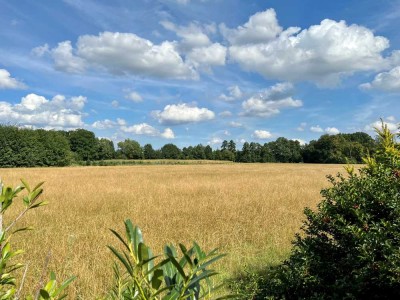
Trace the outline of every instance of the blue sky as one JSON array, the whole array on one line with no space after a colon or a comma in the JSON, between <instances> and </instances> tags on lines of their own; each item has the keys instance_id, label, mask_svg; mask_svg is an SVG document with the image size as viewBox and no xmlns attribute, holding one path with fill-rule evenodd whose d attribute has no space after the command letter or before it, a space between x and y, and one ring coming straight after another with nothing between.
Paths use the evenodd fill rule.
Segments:
<instances>
[{"instance_id":1,"label":"blue sky","mask_svg":"<svg viewBox=\"0 0 400 300\"><path fill-rule=\"evenodd\" d=\"M219 147L223 139L236 141L239 146L245 141L269 142L280 136L307 142L325 133L331 134L364 131L373 135L373 128L380 117L394 130L400 117L400 1L310 1L202 0L160 0L100 1L86 0L0 1L0 115L2 122L37 128L64 129L85 128L116 142L129 138L158 147L171 142L181 147L200 143Z\"/></svg>"}]
</instances>

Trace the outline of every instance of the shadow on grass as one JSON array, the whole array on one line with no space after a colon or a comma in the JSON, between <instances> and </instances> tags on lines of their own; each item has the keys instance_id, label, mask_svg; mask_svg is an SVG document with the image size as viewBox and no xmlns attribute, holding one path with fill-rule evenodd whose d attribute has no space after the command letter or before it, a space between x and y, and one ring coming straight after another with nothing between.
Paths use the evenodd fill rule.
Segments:
<instances>
[{"instance_id":1,"label":"shadow on grass","mask_svg":"<svg viewBox=\"0 0 400 300\"><path fill-rule=\"evenodd\" d=\"M273 264L258 270L245 270L240 273L236 274L233 278L227 280L227 287L231 290L233 294L237 294L239 295L238 299L247 300L260 300L269 299L274 293L272 292L276 287L274 283L279 277L280 272L282 269L282 264Z\"/></svg>"}]
</instances>

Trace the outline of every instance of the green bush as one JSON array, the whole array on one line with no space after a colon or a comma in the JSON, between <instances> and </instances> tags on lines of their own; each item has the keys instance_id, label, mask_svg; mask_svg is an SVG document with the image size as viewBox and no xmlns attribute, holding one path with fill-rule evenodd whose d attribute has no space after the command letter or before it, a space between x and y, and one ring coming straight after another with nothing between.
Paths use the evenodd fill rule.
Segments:
<instances>
[{"instance_id":1,"label":"green bush","mask_svg":"<svg viewBox=\"0 0 400 300\"><path fill-rule=\"evenodd\" d=\"M120 234L113 230L111 230L123 245L124 251L120 252L110 245L110 249L118 259L119 264L114 264L115 283L113 288L109 295L109 299L138 299L142 300L153 299L177 300L196 299L222 299L233 298L233 296L215 297L216 291L223 286L215 286L211 278L219 273L207 268L223 257L223 254L218 254L216 249L207 254L203 251L197 243L193 243L193 247L187 250L184 245L179 244L182 254L179 258L176 249L172 246L166 246L164 250L164 257L154 256L151 250L143 241L142 233L138 227L133 225L128 219L125 223L125 229L126 241ZM120 265L123 265L123 271L120 270Z\"/></svg>"},{"instance_id":2,"label":"green bush","mask_svg":"<svg viewBox=\"0 0 400 300\"><path fill-rule=\"evenodd\" d=\"M379 142L378 150L374 156L365 159L366 166L357 173L352 167L347 167L347 176L340 175L328 177L333 186L321 191L323 198L316 211L305 209L306 218L301 234L297 235L290 257L281 265L268 271L259 284L257 294L252 298L257 299L271 298L276 299L400 299L400 145L396 143L394 135L384 125L382 130L377 130Z\"/></svg>"}]
</instances>

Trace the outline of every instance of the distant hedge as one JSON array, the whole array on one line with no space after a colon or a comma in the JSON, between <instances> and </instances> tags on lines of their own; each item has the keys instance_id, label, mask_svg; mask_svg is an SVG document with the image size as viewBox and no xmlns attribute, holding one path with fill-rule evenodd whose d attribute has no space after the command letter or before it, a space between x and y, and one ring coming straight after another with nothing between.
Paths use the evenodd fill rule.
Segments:
<instances>
[{"instance_id":1,"label":"distant hedge","mask_svg":"<svg viewBox=\"0 0 400 300\"><path fill-rule=\"evenodd\" d=\"M266 162L293 163L303 162L308 163L362 163L362 157L375 152L376 142L368 134L360 132L349 134L323 135L317 140L303 146L297 141L280 137L273 141L262 144L254 142L245 142L240 150L236 149L236 144L233 140L223 141L220 148L213 150L210 145L205 146L201 144L180 148L170 142L159 149L154 149L150 143L142 146L136 141L129 139L119 142L116 150L112 141L104 138L98 139L93 132L83 129L78 129L70 131L63 131L22 128L14 126L0 125L0 167L68 166L73 164L84 165L108 165L131 164L127 162L109 163L110 160L139 160L146 159L159 160L163 159L182 160L203 160L232 161L246 163L262 163Z\"/></svg>"}]
</instances>

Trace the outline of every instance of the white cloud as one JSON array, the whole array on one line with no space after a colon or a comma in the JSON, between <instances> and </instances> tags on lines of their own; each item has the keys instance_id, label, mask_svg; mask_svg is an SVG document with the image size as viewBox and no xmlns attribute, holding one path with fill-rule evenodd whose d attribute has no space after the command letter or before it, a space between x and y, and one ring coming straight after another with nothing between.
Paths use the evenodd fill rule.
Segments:
<instances>
[{"instance_id":1,"label":"white cloud","mask_svg":"<svg viewBox=\"0 0 400 300\"><path fill-rule=\"evenodd\" d=\"M268 139L272 137L273 136L269 131L263 130L255 130L252 136L253 137L257 138L258 139Z\"/></svg>"},{"instance_id":2,"label":"white cloud","mask_svg":"<svg viewBox=\"0 0 400 300\"><path fill-rule=\"evenodd\" d=\"M222 94L219 96L219 100L220 99L227 102L231 102L235 100L239 99L243 97L243 93L239 87L240 86L234 85L236 86L232 86L228 87L228 95L224 94Z\"/></svg>"},{"instance_id":3,"label":"white cloud","mask_svg":"<svg viewBox=\"0 0 400 300\"><path fill-rule=\"evenodd\" d=\"M218 43L211 44L213 45L203 47L195 48L188 53L186 57L187 63L193 65L197 70L202 68L208 71L210 66L221 66L225 65L227 51L226 47L225 47Z\"/></svg>"},{"instance_id":4,"label":"white cloud","mask_svg":"<svg viewBox=\"0 0 400 300\"><path fill-rule=\"evenodd\" d=\"M340 132L337 128L333 127L327 127L325 130L326 133L330 135L335 135L340 133Z\"/></svg>"},{"instance_id":5,"label":"white cloud","mask_svg":"<svg viewBox=\"0 0 400 300\"><path fill-rule=\"evenodd\" d=\"M298 141L301 146L304 146L306 143L307 142L301 139L291 139L294 141Z\"/></svg>"},{"instance_id":6,"label":"white cloud","mask_svg":"<svg viewBox=\"0 0 400 300\"><path fill-rule=\"evenodd\" d=\"M224 118L230 117L232 116L232 112L228 111L222 111L224 112L220 112L218 115Z\"/></svg>"},{"instance_id":7,"label":"white cloud","mask_svg":"<svg viewBox=\"0 0 400 300\"><path fill-rule=\"evenodd\" d=\"M119 107L119 102L117 100L113 100L111 103L112 107L117 108Z\"/></svg>"},{"instance_id":8,"label":"white cloud","mask_svg":"<svg viewBox=\"0 0 400 300\"><path fill-rule=\"evenodd\" d=\"M137 93L137 92L131 91L133 92L129 92L125 97L127 99L132 101L136 103L142 102L143 100L143 99L140 94Z\"/></svg>"},{"instance_id":9,"label":"white cloud","mask_svg":"<svg viewBox=\"0 0 400 300\"><path fill-rule=\"evenodd\" d=\"M325 131L318 125L314 126L311 126L310 129L312 132L321 133Z\"/></svg>"},{"instance_id":10,"label":"white cloud","mask_svg":"<svg viewBox=\"0 0 400 300\"><path fill-rule=\"evenodd\" d=\"M310 129L313 132L318 133L322 133L324 132L331 135L339 134L340 132L337 128L333 127L329 127L325 128L325 130L318 125L314 126L311 126Z\"/></svg>"},{"instance_id":11,"label":"white cloud","mask_svg":"<svg viewBox=\"0 0 400 300\"><path fill-rule=\"evenodd\" d=\"M400 66L398 66L394 68L387 72L383 72L376 75L374 79L371 83L366 83L359 85L363 89L376 89L388 92L400 92Z\"/></svg>"},{"instance_id":12,"label":"white cloud","mask_svg":"<svg viewBox=\"0 0 400 300\"><path fill-rule=\"evenodd\" d=\"M20 103L14 105L7 102L0 102L0 118L5 122L9 122L24 125L48 128L73 128L82 127L84 124L82 120L83 113L82 111L86 102L86 97L80 96L67 99L64 95L57 95L50 100L49 100L42 96L34 94L29 94L22 98Z\"/></svg>"},{"instance_id":13,"label":"white cloud","mask_svg":"<svg viewBox=\"0 0 400 300\"><path fill-rule=\"evenodd\" d=\"M371 131L369 132L375 131L375 128L381 129L382 127L382 122L380 121L376 121L374 122L369 124L365 126L364 130L367 131ZM397 124L393 122L383 122L383 124L387 126L389 130L390 130L394 132L398 132L399 124Z\"/></svg>"},{"instance_id":14,"label":"white cloud","mask_svg":"<svg viewBox=\"0 0 400 300\"><path fill-rule=\"evenodd\" d=\"M80 73L89 67L102 69L116 75L133 75L148 76L162 78L185 79L197 79L199 74L189 65L184 62L177 49L177 44L174 42L165 41L157 45L146 39L140 37L133 33L103 32L98 35L84 35L79 37L76 45L76 49L73 49L70 41L65 41L58 44L58 46L50 51L55 63L56 68L65 72Z\"/></svg>"},{"instance_id":15,"label":"white cloud","mask_svg":"<svg viewBox=\"0 0 400 300\"><path fill-rule=\"evenodd\" d=\"M70 41L59 42L57 47L51 50L50 52L55 64L55 68L58 70L70 73L83 73L86 67L86 63L85 60L77 56L73 53L73 49Z\"/></svg>"},{"instance_id":16,"label":"white cloud","mask_svg":"<svg viewBox=\"0 0 400 300\"><path fill-rule=\"evenodd\" d=\"M180 104L173 104L165 106L164 111L153 111L152 115L162 124L174 124L195 123L214 119L215 113L210 110L206 108L199 108L195 106L191 106L185 103Z\"/></svg>"},{"instance_id":17,"label":"white cloud","mask_svg":"<svg viewBox=\"0 0 400 300\"><path fill-rule=\"evenodd\" d=\"M46 44L33 48L31 52L32 54L38 57L41 57L46 54L50 52L49 46L46 42Z\"/></svg>"},{"instance_id":18,"label":"white cloud","mask_svg":"<svg viewBox=\"0 0 400 300\"><path fill-rule=\"evenodd\" d=\"M393 116L388 116L386 119L391 122L393 122L397 119Z\"/></svg>"},{"instance_id":19,"label":"white cloud","mask_svg":"<svg viewBox=\"0 0 400 300\"><path fill-rule=\"evenodd\" d=\"M113 121L108 119L104 119L106 120L99 121L95 121L91 126L96 129L107 129L115 127L116 123L116 122Z\"/></svg>"},{"instance_id":20,"label":"white cloud","mask_svg":"<svg viewBox=\"0 0 400 300\"><path fill-rule=\"evenodd\" d=\"M162 132L160 136L167 139L173 139L175 138L174 131L173 133L172 129L168 128L166 128L163 133Z\"/></svg>"},{"instance_id":21,"label":"white cloud","mask_svg":"<svg viewBox=\"0 0 400 300\"><path fill-rule=\"evenodd\" d=\"M262 40L263 34L253 36L253 30L244 30L245 24L240 32L240 40L228 36L232 45L229 49L230 58L238 63L244 70L257 72L268 78L293 81L309 80L316 82L320 85L334 85L340 82L341 77L360 71L380 70L389 64L382 56L382 52L389 47L389 42L385 37L377 36L368 28L354 24L349 26L343 21L338 22L327 19L323 20L320 24L311 26L307 29L294 28L292 27L280 32L279 27L275 22L273 9L269 12L270 18L265 18L265 24L260 20L258 33L263 29L267 30L271 25L274 29L269 31L271 35L264 35L266 40Z\"/></svg>"},{"instance_id":22,"label":"white cloud","mask_svg":"<svg viewBox=\"0 0 400 300\"><path fill-rule=\"evenodd\" d=\"M117 118L117 123L119 126L123 126L127 125L127 123L124 119L120 118Z\"/></svg>"},{"instance_id":23,"label":"white cloud","mask_svg":"<svg viewBox=\"0 0 400 300\"><path fill-rule=\"evenodd\" d=\"M243 127L243 124L239 122L231 121L229 124L230 127L239 128L239 127Z\"/></svg>"},{"instance_id":24,"label":"white cloud","mask_svg":"<svg viewBox=\"0 0 400 300\"><path fill-rule=\"evenodd\" d=\"M166 128L162 133L158 130L152 126L146 123L140 123L142 124L137 124L129 126L123 125L120 127L121 131L125 133L132 133L136 135L144 135L149 136L162 137L168 139L172 139L175 137L173 132L170 128Z\"/></svg>"},{"instance_id":25,"label":"white cloud","mask_svg":"<svg viewBox=\"0 0 400 300\"><path fill-rule=\"evenodd\" d=\"M264 11L256 13L249 18L248 22L241 26L236 29L229 29L223 24L220 25L221 32L226 39L233 45L240 45L256 43L260 43L267 42L273 39L282 32L282 28L279 26L274 9L268 9Z\"/></svg>"},{"instance_id":26,"label":"white cloud","mask_svg":"<svg viewBox=\"0 0 400 300\"><path fill-rule=\"evenodd\" d=\"M302 100L297 100L292 98L293 90L292 84L288 83L279 83L263 91L258 94L253 96L242 103L243 110L242 115L264 117L268 117L277 114L279 114L281 109L287 108L302 107Z\"/></svg>"},{"instance_id":27,"label":"white cloud","mask_svg":"<svg viewBox=\"0 0 400 300\"><path fill-rule=\"evenodd\" d=\"M297 128L298 131L304 131L306 126L307 126L307 123L303 122L299 124L301 125L298 127Z\"/></svg>"},{"instance_id":28,"label":"white cloud","mask_svg":"<svg viewBox=\"0 0 400 300\"><path fill-rule=\"evenodd\" d=\"M11 74L5 69L0 69L0 89L21 89L26 87L25 84L24 84L16 79L11 77Z\"/></svg>"},{"instance_id":29,"label":"white cloud","mask_svg":"<svg viewBox=\"0 0 400 300\"><path fill-rule=\"evenodd\" d=\"M208 145L218 145L222 144L223 140L221 138L217 137L213 137L210 141L207 142Z\"/></svg>"},{"instance_id":30,"label":"white cloud","mask_svg":"<svg viewBox=\"0 0 400 300\"><path fill-rule=\"evenodd\" d=\"M208 36L205 32L207 30L198 24L193 22L186 26L178 26L171 22L167 21L161 21L160 24L166 29L175 32L178 37L182 38L180 45L184 50L188 50L197 47L201 47L210 46L211 42Z\"/></svg>"}]
</instances>

